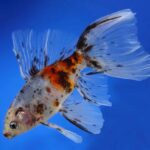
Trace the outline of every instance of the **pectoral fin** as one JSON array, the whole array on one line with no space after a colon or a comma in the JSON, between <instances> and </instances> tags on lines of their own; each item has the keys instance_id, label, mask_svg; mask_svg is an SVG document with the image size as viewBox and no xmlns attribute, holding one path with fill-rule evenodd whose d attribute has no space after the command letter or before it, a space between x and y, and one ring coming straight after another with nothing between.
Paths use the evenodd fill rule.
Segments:
<instances>
[{"instance_id":1,"label":"pectoral fin","mask_svg":"<svg viewBox=\"0 0 150 150\"><path fill-rule=\"evenodd\" d=\"M42 122L40 123L44 125L55 129L60 133L68 138L76 143L81 143L82 141L82 137L73 132L66 129L64 129L64 128L52 123L46 123L48 122L44 123L46 122Z\"/></svg>"}]
</instances>

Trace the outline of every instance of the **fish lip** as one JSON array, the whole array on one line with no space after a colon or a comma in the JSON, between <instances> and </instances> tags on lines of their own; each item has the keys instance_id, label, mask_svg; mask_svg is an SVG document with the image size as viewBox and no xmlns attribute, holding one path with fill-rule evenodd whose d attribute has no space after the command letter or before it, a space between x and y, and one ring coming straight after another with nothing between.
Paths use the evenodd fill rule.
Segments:
<instances>
[{"instance_id":1,"label":"fish lip","mask_svg":"<svg viewBox=\"0 0 150 150\"><path fill-rule=\"evenodd\" d=\"M4 132L3 134L6 138L11 139L14 137L10 132Z\"/></svg>"}]
</instances>

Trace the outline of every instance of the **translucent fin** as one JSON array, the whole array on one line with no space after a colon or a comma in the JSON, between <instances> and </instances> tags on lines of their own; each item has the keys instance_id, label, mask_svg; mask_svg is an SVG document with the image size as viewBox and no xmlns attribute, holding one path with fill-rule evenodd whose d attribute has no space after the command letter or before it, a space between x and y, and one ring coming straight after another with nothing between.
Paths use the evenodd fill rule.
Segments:
<instances>
[{"instance_id":1,"label":"translucent fin","mask_svg":"<svg viewBox=\"0 0 150 150\"><path fill-rule=\"evenodd\" d=\"M74 43L73 38L71 38L62 33L58 31L48 30L44 32L41 33L35 32L33 30L30 30L26 31L17 31L12 34L14 48L13 49L19 64L21 74L24 79L27 80L32 76L34 75L48 65L49 65L60 59L64 59L70 55L72 54L73 50L73 41Z\"/></svg>"},{"instance_id":2,"label":"translucent fin","mask_svg":"<svg viewBox=\"0 0 150 150\"><path fill-rule=\"evenodd\" d=\"M62 109L61 110L63 116L69 121L81 129L87 132L95 134L99 134L101 131L102 125L103 127L103 122L104 122L102 114L99 108L95 106L88 103L82 99L81 98L80 102L74 101L75 96L71 96L64 104ZM79 101L79 98L78 99Z\"/></svg>"},{"instance_id":3,"label":"translucent fin","mask_svg":"<svg viewBox=\"0 0 150 150\"><path fill-rule=\"evenodd\" d=\"M102 72L107 75L120 78L136 80L142 80L147 78L150 77L150 55L146 52L143 49L136 36L137 32L135 15L131 10L127 9L112 14L102 18L98 20L92 24L88 26L79 39L78 43L77 44L77 48L84 53L87 59L87 62L90 66L95 68L98 72Z\"/></svg>"},{"instance_id":4,"label":"translucent fin","mask_svg":"<svg viewBox=\"0 0 150 150\"><path fill-rule=\"evenodd\" d=\"M55 129L60 133L63 135L76 143L81 143L82 141L82 137L71 131L65 129L55 124L51 123L40 123L42 124Z\"/></svg>"},{"instance_id":5,"label":"translucent fin","mask_svg":"<svg viewBox=\"0 0 150 150\"><path fill-rule=\"evenodd\" d=\"M88 72L82 72L80 76L77 81L77 88L80 94L83 96L84 100L88 101L89 102L98 106L102 105L107 106L111 106L111 102L109 101L109 97L110 97L108 93L108 89L107 78L106 76L99 74L91 74Z\"/></svg>"}]
</instances>

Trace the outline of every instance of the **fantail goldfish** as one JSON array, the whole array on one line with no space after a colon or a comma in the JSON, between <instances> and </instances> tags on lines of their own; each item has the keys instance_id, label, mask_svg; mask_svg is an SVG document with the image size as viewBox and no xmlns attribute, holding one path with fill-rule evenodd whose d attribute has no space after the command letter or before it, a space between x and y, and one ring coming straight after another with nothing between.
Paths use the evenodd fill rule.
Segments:
<instances>
[{"instance_id":1,"label":"fantail goldfish","mask_svg":"<svg viewBox=\"0 0 150 150\"><path fill-rule=\"evenodd\" d=\"M65 51L63 46L59 59L50 63L50 58L49 51L52 51L52 55L57 51L60 43L52 50L51 46L53 41L50 35L51 31L49 30L46 32L38 35L31 30L26 32L18 31L13 33L13 43L14 47L13 49L20 67L21 76L26 80L26 83L15 98L8 111L6 116L4 134L8 139L25 132L39 124L42 124L54 128L62 134L74 141L78 143L82 141L81 137L75 133L65 129L53 123L48 123L48 120L54 115L59 112L69 121L78 127L88 132L95 134L99 134L103 125L104 120L99 106L103 105L106 106L111 106L111 104L107 90L108 89L106 80L106 76L135 80L142 80L148 78L150 75L150 55L145 52L138 41L136 34L136 28L135 24L136 22L135 15L130 9L120 11L99 19L87 27L78 39L75 49L71 54ZM75 89L79 92L77 101L74 93Z\"/></svg>"}]
</instances>

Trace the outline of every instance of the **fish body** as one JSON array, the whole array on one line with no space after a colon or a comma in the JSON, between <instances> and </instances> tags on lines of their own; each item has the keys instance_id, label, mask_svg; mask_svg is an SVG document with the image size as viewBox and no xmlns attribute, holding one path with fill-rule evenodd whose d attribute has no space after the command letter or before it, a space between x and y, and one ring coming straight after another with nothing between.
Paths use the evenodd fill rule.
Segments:
<instances>
[{"instance_id":1,"label":"fish body","mask_svg":"<svg viewBox=\"0 0 150 150\"><path fill-rule=\"evenodd\" d=\"M31 129L37 125L41 124L55 129L59 132L75 142L79 143L83 140L79 135L47 121L49 119L54 115L59 112L69 121L84 131L95 134L100 134L104 121L100 108L100 106L111 106L111 102L109 100L107 81L107 76L125 79L136 80L140 81L149 77L150 75L150 55L146 52L143 49L139 42L137 41L135 29L135 15L131 10L127 9L112 14L105 17L101 18L88 26L81 35L76 45L76 50L70 55L66 57L66 53L62 52L58 60L50 64L49 63L49 55L48 50L51 49L50 44L51 42L49 29L46 33L41 33L39 37L31 31L27 32L15 32L13 36L14 52L18 61L22 77L26 80L26 83L15 98L7 113L5 123L4 134L7 138L11 138ZM76 88L79 94L77 98L74 93Z\"/></svg>"},{"instance_id":2,"label":"fish body","mask_svg":"<svg viewBox=\"0 0 150 150\"><path fill-rule=\"evenodd\" d=\"M84 67L84 63L83 56L77 52L76 51L73 55L66 59L58 62L46 67L37 74L34 76L29 80L27 82L16 97L14 101L11 106L10 110L8 114L14 113L11 117L15 115L16 116L23 112L24 114L25 119L26 123L25 123L27 127L31 128L37 125L41 122L47 121L47 120L59 111L60 111L61 107L64 102L74 89L76 81L78 77L80 72ZM9 130L6 134L9 138L9 136L13 137L17 134L15 132L13 136ZM18 121L14 119L15 121L19 123ZM26 130L26 128L22 130ZM9 124L8 127L6 128L9 128ZM30 116L29 118L27 117Z\"/></svg>"}]
</instances>

